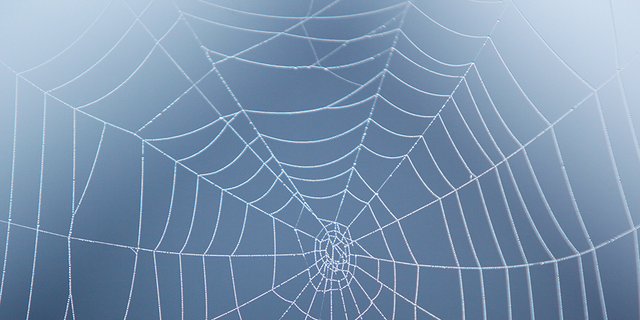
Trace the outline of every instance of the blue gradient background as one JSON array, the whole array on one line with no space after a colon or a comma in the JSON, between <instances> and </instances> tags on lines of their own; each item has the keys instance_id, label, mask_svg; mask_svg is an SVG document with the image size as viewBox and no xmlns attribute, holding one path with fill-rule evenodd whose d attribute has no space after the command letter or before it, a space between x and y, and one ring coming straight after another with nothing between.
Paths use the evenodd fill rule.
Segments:
<instances>
[{"instance_id":1,"label":"blue gradient background","mask_svg":"<svg viewBox=\"0 0 640 320\"><path fill-rule=\"evenodd\" d=\"M640 262L637 230L640 208L640 2L621 0L557 1L428 1L362 0L216 1L174 0L28 1L0 2L0 256L3 260L0 319L461 319L634 319L639 318ZM319 259L322 235L335 228L352 241L347 265L332 273Z\"/></svg>"}]
</instances>

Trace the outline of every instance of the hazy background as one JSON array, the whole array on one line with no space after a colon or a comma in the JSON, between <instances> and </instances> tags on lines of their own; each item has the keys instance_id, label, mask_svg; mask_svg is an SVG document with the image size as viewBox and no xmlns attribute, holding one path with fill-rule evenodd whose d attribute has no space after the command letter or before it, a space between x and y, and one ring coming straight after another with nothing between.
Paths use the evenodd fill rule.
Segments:
<instances>
[{"instance_id":1,"label":"hazy background","mask_svg":"<svg viewBox=\"0 0 640 320\"><path fill-rule=\"evenodd\" d=\"M589 318L634 319L639 317L640 264L637 228L640 213L640 39L640 2L623 0L557 1L450 1L446 2L377 0L202 1L180 0L44 1L3 1L0 8L0 258L3 262L0 290L1 319L357 319L526 319Z\"/></svg>"}]
</instances>

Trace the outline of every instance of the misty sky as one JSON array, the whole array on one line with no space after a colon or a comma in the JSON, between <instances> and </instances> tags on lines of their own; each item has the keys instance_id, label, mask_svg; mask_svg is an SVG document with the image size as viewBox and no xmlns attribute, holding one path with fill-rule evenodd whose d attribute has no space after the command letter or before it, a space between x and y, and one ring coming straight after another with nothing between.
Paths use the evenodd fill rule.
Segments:
<instances>
[{"instance_id":1,"label":"misty sky","mask_svg":"<svg viewBox=\"0 0 640 320\"><path fill-rule=\"evenodd\" d=\"M31 0L0 3L0 258L3 270L0 285L0 319L639 319L640 257L637 227L640 216L640 80L640 2L622 0L560 1L449 1L444 3L416 0L139 0L43 1Z\"/></svg>"}]
</instances>

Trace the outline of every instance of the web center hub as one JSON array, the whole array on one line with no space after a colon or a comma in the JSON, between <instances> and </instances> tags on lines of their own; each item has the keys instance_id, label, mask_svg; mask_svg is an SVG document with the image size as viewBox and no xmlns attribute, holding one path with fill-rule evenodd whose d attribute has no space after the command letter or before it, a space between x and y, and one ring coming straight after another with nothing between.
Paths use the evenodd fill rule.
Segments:
<instances>
[{"instance_id":1,"label":"web center hub","mask_svg":"<svg viewBox=\"0 0 640 320\"><path fill-rule=\"evenodd\" d=\"M314 248L315 265L318 272L312 282L318 291L325 291L340 290L349 285L352 279L355 269L355 256L352 255L351 250L353 243L348 229L345 225L335 222L330 222L325 225L316 238Z\"/></svg>"}]
</instances>

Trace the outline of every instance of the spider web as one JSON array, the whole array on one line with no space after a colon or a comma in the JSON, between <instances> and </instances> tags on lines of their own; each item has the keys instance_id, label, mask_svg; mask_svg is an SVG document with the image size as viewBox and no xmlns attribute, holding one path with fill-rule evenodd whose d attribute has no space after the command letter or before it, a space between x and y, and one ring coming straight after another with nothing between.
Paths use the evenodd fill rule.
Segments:
<instances>
[{"instance_id":1,"label":"spider web","mask_svg":"<svg viewBox=\"0 0 640 320\"><path fill-rule=\"evenodd\" d=\"M5 226L0 294L0 318L265 319L638 318L640 261L637 230L640 210L640 149L638 141L639 70L636 7L621 1L602 2L592 8L544 3L541 9L523 1L456 1L445 6L416 1L309 0L272 3L253 1L115 0L92 7L62 7L58 13L88 12L80 24L69 27L70 41L57 41L45 32L35 50L19 40L1 49L1 221Z\"/></svg>"}]
</instances>

